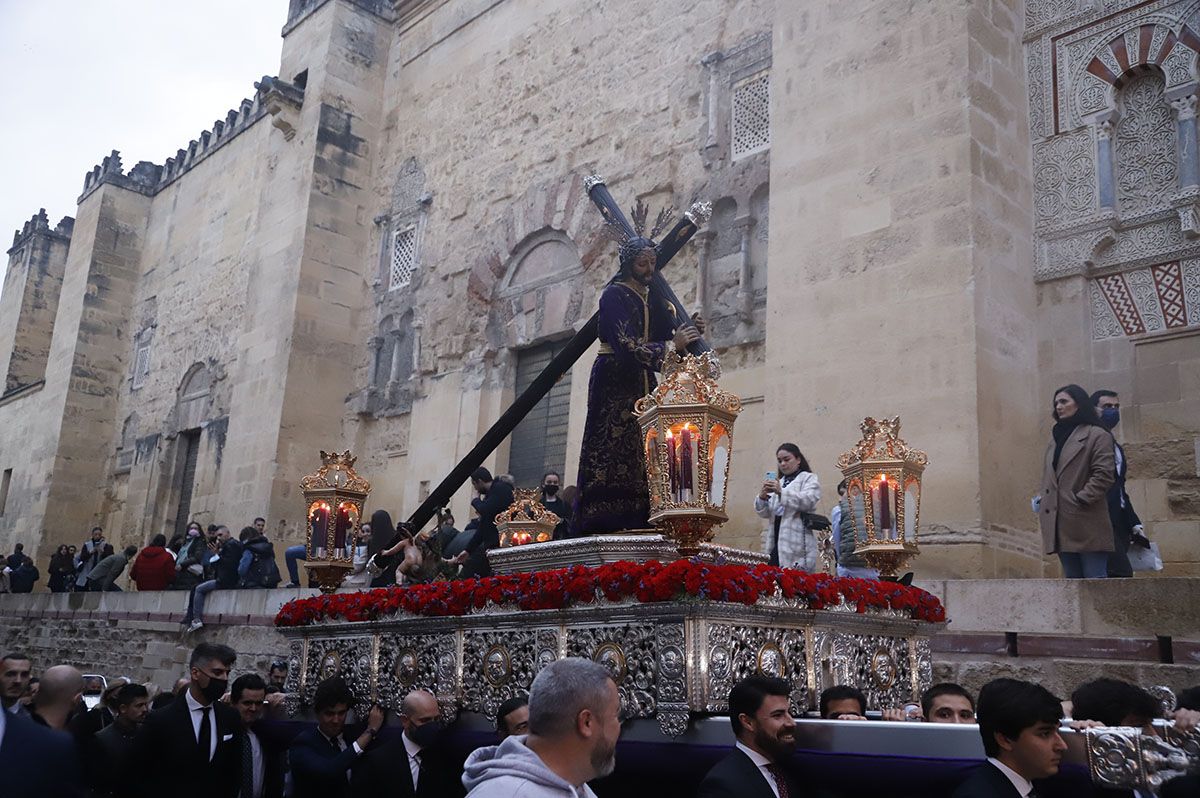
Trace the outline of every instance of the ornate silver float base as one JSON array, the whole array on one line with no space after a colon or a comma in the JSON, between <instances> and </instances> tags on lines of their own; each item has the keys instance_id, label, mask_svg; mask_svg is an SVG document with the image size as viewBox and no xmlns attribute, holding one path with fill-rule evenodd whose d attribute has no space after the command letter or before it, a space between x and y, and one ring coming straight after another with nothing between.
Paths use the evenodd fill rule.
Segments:
<instances>
[{"instance_id":1,"label":"ornate silver float base","mask_svg":"<svg viewBox=\"0 0 1200 798\"><path fill-rule=\"evenodd\" d=\"M675 545L658 532L648 531L644 533L627 533L592 536L567 540L553 541L490 550L487 555L493 571L498 574L505 574L551 570L578 564L593 567L624 561L641 563L653 560L668 562L678 559L679 555ZM701 544L697 558L707 561L749 565L766 562L766 555L710 543Z\"/></svg>"},{"instance_id":2,"label":"ornate silver float base","mask_svg":"<svg viewBox=\"0 0 1200 798\"><path fill-rule=\"evenodd\" d=\"M855 684L866 693L871 708L900 706L917 698L932 679L929 637L941 627L889 612L862 614L840 609L813 611L784 600L767 600L753 606L704 601L611 604L603 603L578 605L565 610L523 611L490 607L469 616L444 618L407 617L363 623L340 623L279 629L292 642L288 690L308 705L319 680L342 675L362 701L376 700L395 709L410 689L425 688L437 696L448 721L460 711L476 712L494 720L499 705L509 697L526 693L541 667L566 656L588 657L607 666L619 686L624 712L631 718L656 718L664 735L682 735L692 716L726 713L728 693L735 682L755 672L785 678L793 687L792 698L796 709L813 708L821 690L835 684Z\"/></svg>"},{"instance_id":3,"label":"ornate silver float base","mask_svg":"<svg viewBox=\"0 0 1200 798\"><path fill-rule=\"evenodd\" d=\"M641 563L653 560L668 562L678 559L678 553L672 543L656 532L638 534L622 534L600 535L488 550L487 556L493 571L498 574L543 571L578 565L593 567L624 561Z\"/></svg>"}]
</instances>

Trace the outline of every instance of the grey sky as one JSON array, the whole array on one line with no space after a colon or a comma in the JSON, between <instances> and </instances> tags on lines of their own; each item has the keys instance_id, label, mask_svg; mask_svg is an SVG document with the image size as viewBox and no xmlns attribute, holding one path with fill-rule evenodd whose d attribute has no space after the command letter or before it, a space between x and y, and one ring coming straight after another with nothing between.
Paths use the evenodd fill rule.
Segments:
<instances>
[{"instance_id":1,"label":"grey sky","mask_svg":"<svg viewBox=\"0 0 1200 798\"><path fill-rule=\"evenodd\" d=\"M0 230L6 249L12 232L45 206L52 226L65 215L73 215L85 174L114 148L120 151L126 171L141 159L161 164L253 91L253 82L278 70L282 27L286 18L287 0L0 0L0 171L5 189L0 194Z\"/></svg>"}]
</instances>

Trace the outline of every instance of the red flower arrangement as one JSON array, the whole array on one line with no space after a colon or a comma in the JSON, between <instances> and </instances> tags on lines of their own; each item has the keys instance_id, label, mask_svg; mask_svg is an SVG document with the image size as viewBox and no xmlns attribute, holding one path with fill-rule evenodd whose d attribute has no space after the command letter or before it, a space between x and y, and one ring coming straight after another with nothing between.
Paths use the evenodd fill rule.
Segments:
<instances>
[{"instance_id":1,"label":"red flower arrangement","mask_svg":"<svg viewBox=\"0 0 1200 798\"><path fill-rule=\"evenodd\" d=\"M920 589L889 582L829 576L759 564L753 566L706 563L686 559L665 564L655 561L643 563L619 562L594 568L578 565L563 569L396 587L351 593L321 595L290 601L281 608L275 619L276 626L291 627L338 620L353 622L376 620L401 612L423 616L462 616L484 608L489 601L496 605L527 610L558 609L605 600L616 602L632 599L648 604L688 598L753 605L765 597L776 595L805 602L813 610L844 604L863 614L869 609L888 609L907 612L914 619L930 622L945 621L945 609L936 597Z\"/></svg>"}]
</instances>

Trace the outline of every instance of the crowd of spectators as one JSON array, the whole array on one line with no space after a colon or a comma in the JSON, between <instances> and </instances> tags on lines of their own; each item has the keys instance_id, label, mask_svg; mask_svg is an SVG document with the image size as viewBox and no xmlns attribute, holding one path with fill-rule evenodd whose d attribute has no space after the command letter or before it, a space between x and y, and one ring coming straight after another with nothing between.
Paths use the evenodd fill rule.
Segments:
<instances>
[{"instance_id":1,"label":"crowd of spectators","mask_svg":"<svg viewBox=\"0 0 1200 798\"><path fill-rule=\"evenodd\" d=\"M0 660L0 772L5 773L5 798L36 796L235 798L354 798L381 795L561 798L594 796L588 783L614 773L622 724L621 697L607 669L589 659L565 658L541 668L528 693L505 701L496 711L495 743L457 757L436 696L420 688L404 696L392 724L384 707L362 701L339 676L317 684L311 703L313 722L287 721L283 706L287 662L271 661L267 674L238 671L236 652L224 645L203 642L192 650L187 672L169 692L122 677L109 679L91 710L83 703L89 677L67 664L48 666L36 676L30 656L11 651ZM910 721L945 724L977 724L986 760L959 784L953 798L1032 798L1040 782L1057 774L1066 749L1061 730L1106 726L1134 727L1156 735L1165 719L1181 730L1195 730L1200 719L1200 687L1183 691L1171 712L1140 687L1113 679L1097 679L1079 686L1065 702L1037 684L1002 677L984 685L977 698L958 684L942 683L925 690L919 705L868 712L866 697L852 685L834 685L820 694L818 717L827 721ZM755 674L736 683L727 698L733 746L704 776L696 794L704 798L790 798L839 795L813 789L795 768L800 736L792 686L784 680ZM1189 795L1200 786L1193 773L1162 785L1161 798Z\"/></svg>"}]
</instances>

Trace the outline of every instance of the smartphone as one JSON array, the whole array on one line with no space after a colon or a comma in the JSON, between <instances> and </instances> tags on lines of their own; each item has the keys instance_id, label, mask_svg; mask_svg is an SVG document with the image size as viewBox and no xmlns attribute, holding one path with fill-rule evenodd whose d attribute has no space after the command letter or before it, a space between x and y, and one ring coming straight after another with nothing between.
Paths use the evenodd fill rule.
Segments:
<instances>
[{"instance_id":1,"label":"smartphone","mask_svg":"<svg viewBox=\"0 0 1200 798\"><path fill-rule=\"evenodd\" d=\"M772 481L776 480L776 471L767 471L765 477L766 481Z\"/></svg>"}]
</instances>

